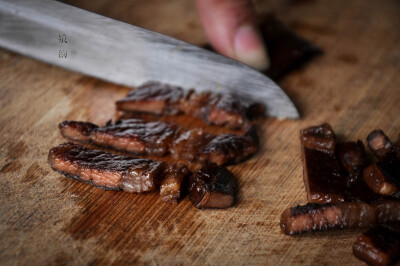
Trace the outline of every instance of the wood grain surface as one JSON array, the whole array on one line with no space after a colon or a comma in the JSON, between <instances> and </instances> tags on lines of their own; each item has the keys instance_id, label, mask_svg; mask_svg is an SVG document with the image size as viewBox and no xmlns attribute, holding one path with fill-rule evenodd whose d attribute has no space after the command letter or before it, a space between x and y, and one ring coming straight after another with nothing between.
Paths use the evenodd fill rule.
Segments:
<instances>
[{"instance_id":1,"label":"wood grain surface","mask_svg":"<svg viewBox=\"0 0 400 266\"><path fill-rule=\"evenodd\" d=\"M176 206L163 203L157 193L133 194L101 190L64 177L50 169L46 161L49 148L64 141L57 130L58 123L66 119L85 120L104 124L114 113L114 101L124 96L129 89L90 78L55 67L0 49L0 237L0 265L53 265L112 264L117 265L129 263L152 264L225 264L265 264L272 265L295 264L361 264L352 254L351 247L361 230L350 230L309 234L293 237L285 236L279 229L279 216L287 207L306 202L300 155L299 129L329 121L342 140L364 139L372 129L381 128L391 137L396 138L400 130L400 2L396 0L340 0L334 1L312 0L256 1L260 16L272 11L296 32L321 47L326 53L301 69L290 74L279 83L294 101L301 112L302 120L284 121L268 118L261 120L261 150L247 162L228 167L237 177L240 191L237 205L227 210L198 210L186 199ZM206 43L192 1L178 0L72 1L68 2L105 15L167 34L200 45ZM192 127L198 125L195 121L186 123Z\"/></svg>"}]
</instances>

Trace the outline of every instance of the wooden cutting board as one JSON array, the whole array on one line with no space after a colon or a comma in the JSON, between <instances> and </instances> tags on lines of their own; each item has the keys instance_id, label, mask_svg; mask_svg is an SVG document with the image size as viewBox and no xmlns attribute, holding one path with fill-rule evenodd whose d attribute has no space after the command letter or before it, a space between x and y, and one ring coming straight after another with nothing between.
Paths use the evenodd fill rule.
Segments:
<instances>
[{"instance_id":1,"label":"wooden cutting board","mask_svg":"<svg viewBox=\"0 0 400 266\"><path fill-rule=\"evenodd\" d=\"M372 129L381 128L391 137L396 138L400 130L400 2L396 0L347 1L297 0L256 1L261 16L272 11L299 34L322 48L326 53L303 68L292 73L280 83L299 108L303 119L283 122L269 117L261 121L261 150L247 162L228 167L237 177L240 189L236 206L226 210L196 210L187 198L176 206L163 203L156 192L138 195L120 192L104 191L64 177L52 171L46 163L48 150L63 141L57 129L58 123L66 119L85 120L104 124L114 113L114 101L124 96L128 89L64 70L0 49L0 149L0 265L57 264L123 264L127 263L170 264L272 264L361 264L353 257L351 249L356 237L363 230L349 230L309 234L293 237L282 234L279 227L280 215L287 207L306 202L300 155L299 129L329 121L342 140L364 139ZM76 1L69 1L92 11L167 34L197 44L206 42L196 15L193 2L186 0L164 1L160 0Z\"/></svg>"}]
</instances>

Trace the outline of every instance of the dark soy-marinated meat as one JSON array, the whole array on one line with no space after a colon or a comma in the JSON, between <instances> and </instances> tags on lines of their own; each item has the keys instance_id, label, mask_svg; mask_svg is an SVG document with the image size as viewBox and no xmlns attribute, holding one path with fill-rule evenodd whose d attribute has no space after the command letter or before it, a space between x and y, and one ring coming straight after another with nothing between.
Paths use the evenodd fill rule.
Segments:
<instances>
[{"instance_id":1,"label":"dark soy-marinated meat","mask_svg":"<svg viewBox=\"0 0 400 266\"><path fill-rule=\"evenodd\" d=\"M198 208L228 208L235 202L236 184L234 175L225 168L214 165L207 165L204 166L189 178L189 197L193 204Z\"/></svg>"},{"instance_id":2,"label":"dark soy-marinated meat","mask_svg":"<svg viewBox=\"0 0 400 266\"><path fill-rule=\"evenodd\" d=\"M330 124L325 123L319 126L315 126L311 127L301 130L301 140L302 146L308 149L315 150L329 154L335 154L335 142L336 136Z\"/></svg>"},{"instance_id":3,"label":"dark soy-marinated meat","mask_svg":"<svg viewBox=\"0 0 400 266\"><path fill-rule=\"evenodd\" d=\"M367 140L368 144L378 161L376 164L371 165L364 170L363 177L368 186L376 193L386 196L391 196L396 198L400 198L400 159L397 155L396 148L382 130L375 130L368 135Z\"/></svg>"},{"instance_id":4,"label":"dark soy-marinated meat","mask_svg":"<svg viewBox=\"0 0 400 266\"><path fill-rule=\"evenodd\" d=\"M79 145L71 143L65 143L51 149L48 158L48 162L53 170L57 171L67 176L102 188L128 191L126 192L136 193L155 190L161 184L168 188L161 193L163 200L173 202L178 200L181 195L182 182L191 174L187 167L181 164L169 164L147 159L137 159L125 156L121 156L98 150L91 150ZM174 183L176 185L167 185Z\"/></svg>"},{"instance_id":5,"label":"dark soy-marinated meat","mask_svg":"<svg viewBox=\"0 0 400 266\"><path fill-rule=\"evenodd\" d=\"M339 163L335 153L335 135L330 124L324 124L322 125L305 129L301 131L302 154L303 164L303 176L307 192L308 201L314 203L341 202L345 200L344 192L346 188L346 178L342 175Z\"/></svg>"},{"instance_id":6,"label":"dark soy-marinated meat","mask_svg":"<svg viewBox=\"0 0 400 266\"><path fill-rule=\"evenodd\" d=\"M126 98L116 101L117 109L121 111L134 112L145 112L159 115L162 114L173 114L184 113L188 115L202 119L208 123L221 126L225 125L231 128L239 128L246 124L249 119L262 114L264 110L262 105L255 103L248 99L240 98L232 94L221 94L210 92L206 92L196 93L192 90L186 91L179 87L175 87L160 83L152 82L139 87L128 94Z\"/></svg>"},{"instance_id":7,"label":"dark soy-marinated meat","mask_svg":"<svg viewBox=\"0 0 400 266\"><path fill-rule=\"evenodd\" d=\"M164 202L169 202L177 204L180 198L182 198L185 189L184 189L187 184L187 177L191 175L190 171L187 167L182 164L173 164L167 166L164 177L161 182L160 187L160 196Z\"/></svg>"},{"instance_id":8,"label":"dark soy-marinated meat","mask_svg":"<svg viewBox=\"0 0 400 266\"><path fill-rule=\"evenodd\" d=\"M179 107L181 100L187 98L187 93L182 88L165 84L161 84L156 82L149 82L128 93L127 97L116 102L117 109L120 110L151 113L159 115L164 114L176 114L181 111Z\"/></svg>"},{"instance_id":9,"label":"dark soy-marinated meat","mask_svg":"<svg viewBox=\"0 0 400 266\"><path fill-rule=\"evenodd\" d=\"M198 155L204 146L208 144L211 140L215 138L215 136L206 132L203 129L199 128L198 129L194 129L183 132L180 136L175 139L171 145L170 151L174 159L181 159L192 162L197 160Z\"/></svg>"},{"instance_id":10,"label":"dark soy-marinated meat","mask_svg":"<svg viewBox=\"0 0 400 266\"><path fill-rule=\"evenodd\" d=\"M93 124L87 122L65 121L59 124L59 128L62 135L66 138L81 142L91 142L97 145L109 147L119 150L140 154L146 154L160 156L165 155L168 151L168 145L172 140L177 130L177 126L163 122L149 122L139 119L127 119L125 120L120 120L113 124L109 124L104 127L99 127Z\"/></svg>"},{"instance_id":11,"label":"dark soy-marinated meat","mask_svg":"<svg viewBox=\"0 0 400 266\"><path fill-rule=\"evenodd\" d=\"M362 142L359 140L355 142L337 143L337 156L341 165L346 172L348 176L347 184L347 188L352 188L353 185L358 182L362 179L363 170L366 165L366 157L365 148Z\"/></svg>"},{"instance_id":12,"label":"dark soy-marinated meat","mask_svg":"<svg viewBox=\"0 0 400 266\"><path fill-rule=\"evenodd\" d=\"M282 213L280 223L282 231L286 234L291 235L305 232L318 231L322 231L330 229L342 228L359 228L370 227L378 224L400 222L400 201L394 201L386 200L373 203L354 202L332 203L319 204L313 203L309 203L303 206L299 206L287 209Z\"/></svg>"},{"instance_id":13,"label":"dark soy-marinated meat","mask_svg":"<svg viewBox=\"0 0 400 266\"><path fill-rule=\"evenodd\" d=\"M378 226L371 229L359 236L353 246L353 254L359 259L365 262L370 265L384 266L385 265L394 265L400 257L400 233L399 228L394 228L390 226L385 225L383 226Z\"/></svg>"},{"instance_id":14,"label":"dark soy-marinated meat","mask_svg":"<svg viewBox=\"0 0 400 266\"><path fill-rule=\"evenodd\" d=\"M163 156L169 151L175 159L180 159L192 162L196 161L203 164L210 163L214 163L218 165L233 163L237 163L245 159L257 151L258 147L256 129L252 126L248 129L244 135L225 134L217 135L210 134L205 132L201 129L194 129L186 131L180 129L175 125L164 122L149 122L139 119L128 119L124 120L120 120L113 124L109 123L104 127L99 127L93 124L85 122L67 121L62 122L59 126L62 135L69 139L80 142L90 142L100 146L110 147L118 150L140 154L146 154L158 156Z\"/></svg>"},{"instance_id":15,"label":"dark soy-marinated meat","mask_svg":"<svg viewBox=\"0 0 400 266\"><path fill-rule=\"evenodd\" d=\"M376 158L380 161L387 163L391 163L394 161L398 161L399 159L397 157L396 152L391 141L390 140L382 130L374 130L368 135L367 140L368 145L371 150L374 154Z\"/></svg>"},{"instance_id":16,"label":"dark soy-marinated meat","mask_svg":"<svg viewBox=\"0 0 400 266\"><path fill-rule=\"evenodd\" d=\"M222 165L232 163L237 163L245 159L256 152L258 148L257 138L252 134L256 130L252 128L242 136L239 136L231 134L223 134L215 137L206 145L202 148L198 156L198 160L202 163L214 163L218 165Z\"/></svg>"},{"instance_id":17,"label":"dark soy-marinated meat","mask_svg":"<svg viewBox=\"0 0 400 266\"><path fill-rule=\"evenodd\" d=\"M371 165L364 169L363 176L364 179L369 188L376 193L386 196L392 196L396 198L400 198L400 174L399 169L393 169L389 168L389 170L385 165L380 162Z\"/></svg>"},{"instance_id":18,"label":"dark soy-marinated meat","mask_svg":"<svg viewBox=\"0 0 400 266\"><path fill-rule=\"evenodd\" d=\"M222 165L241 162L256 152L258 148L257 137L254 127L252 127L242 136L231 134L227 134L215 135L204 132L202 129L195 129L184 132L174 141L170 149L171 153L175 159L181 159L189 161L196 161L201 163L201 164L214 163L218 165Z\"/></svg>"}]
</instances>

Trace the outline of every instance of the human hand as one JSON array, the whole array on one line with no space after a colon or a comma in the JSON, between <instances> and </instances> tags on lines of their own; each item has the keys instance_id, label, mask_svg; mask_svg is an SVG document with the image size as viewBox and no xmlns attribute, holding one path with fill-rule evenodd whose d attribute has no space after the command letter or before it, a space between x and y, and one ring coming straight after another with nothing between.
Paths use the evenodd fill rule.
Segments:
<instances>
[{"instance_id":1,"label":"human hand","mask_svg":"<svg viewBox=\"0 0 400 266\"><path fill-rule=\"evenodd\" d=\"M197 7L205 32L214 48L220 53L224 55L242 62L259 70L266 70L269 66L269 59L265 45L256 25L255 18L255 11L251 0L196 0Z\"/></svg>"}]
</instances>

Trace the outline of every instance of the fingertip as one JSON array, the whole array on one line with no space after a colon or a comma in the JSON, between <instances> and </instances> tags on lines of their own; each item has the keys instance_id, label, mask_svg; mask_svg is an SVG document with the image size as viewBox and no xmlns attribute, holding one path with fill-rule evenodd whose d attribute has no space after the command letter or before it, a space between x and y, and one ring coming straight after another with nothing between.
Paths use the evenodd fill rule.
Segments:
<instances>
[{"instance_id":1,"label":"fingertip","mask_svg":"<svg viewBox=\"0 0 400 266\"><path fill-rule=\"evenodd\" d=\"M270 65L270 61L268 55L265 43L261 35L254 25L249 24L238 27L234 36L234 49L235 55L237 60L254 68L262 71L268 69Z\"/></svg>"}]
</instances>

